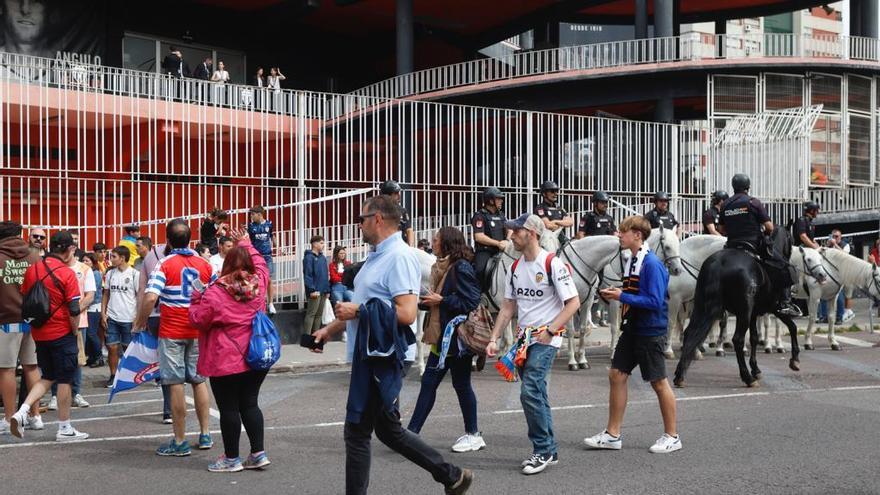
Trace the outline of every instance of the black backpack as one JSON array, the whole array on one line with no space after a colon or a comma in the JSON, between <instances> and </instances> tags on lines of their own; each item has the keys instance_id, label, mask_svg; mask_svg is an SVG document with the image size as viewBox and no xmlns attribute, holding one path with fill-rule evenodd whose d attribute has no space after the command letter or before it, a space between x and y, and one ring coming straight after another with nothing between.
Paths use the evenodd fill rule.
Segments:
<instances>
[{"instance_id":1,"label":"black backpack","mask_svg":"<svg viewBox=\"0 0 880 495\"><path fill-rule=\"evenodd\" d=\"M67 298L63 287L45 260L41 260L47 270L47 274L37 281L33 285L24 296L22 304L22 315L23 321L36 328L42 327L61 306ZM51 309L51 302L49 293L43 282L50 275L55 285L62 294L62 303L54 310Z\"/></svg>"}]
</instances>

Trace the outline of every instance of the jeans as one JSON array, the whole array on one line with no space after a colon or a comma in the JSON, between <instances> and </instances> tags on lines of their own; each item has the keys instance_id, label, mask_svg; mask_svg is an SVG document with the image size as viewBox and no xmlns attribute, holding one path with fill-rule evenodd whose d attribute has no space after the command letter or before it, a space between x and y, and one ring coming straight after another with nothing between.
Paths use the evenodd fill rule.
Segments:
<instances>
[{"instance_id":1,"label":"jeans","mask_svg":"<svg viewBox=\"0 0 880 495\"><path fill-rule=\"evenodd\" d=\"M242 424L246 430L250 443L250 453L263 452L264 426L263 415L258 404L259 390L268 371L259 371L251 370L246 372L230 375L210 378L210 385L217 404L220 415L221 434L223 439L225 456L230 459L239 457L239 444Z\"/></svg>"},{"instance_id":2,"label":"jeans","mask_svg":"<svg viewBox=\"0 0 880 495\"><path fill-rule=\"evenodd\" d=\"M346 422L344 428L344 438L346 446L346 495L366 494L368 489L371 458L371 442L373 429L380 441L409 460L431 473L434 480L447 486L454 484L461 478L462 472L460 468L445 461L440 453L428 445L417 435L404 429L401 424L399 411L396 407L390 411L384 409L376 386L372 383L368 403L359 423ZM396 476L402 475L399 471L395 470Z\"/></svg>"},{"instance_id":3,"label":"jeans","mask_svg":"<svg viewBox=\"0 0 880 495\"><path fill-rule=\"evenodd\" d=\"M331 288L330 299L331 305L335 306L335 302L351 302L353 298L353 291L349 290L344 284L340 283L335 283Z\"/></svg>"},{"instance_id":4,"label":"jeans","mask_svg":"<svg viewBox=\"0 0 880 495\"><path fill-rule=\"evenodd\" d=\"M844 290L840 290L837 296L836 317L835 322L838 323L842 321L845 308L845 299ZM824 300L820 300L817 313L817 317L821 319L827 319L828 313L828 303Z\"/></svg>"},{"instance_id":5,"label":"jeans","mask_svg":"<svg viewBox=\"0 0 880 495\"><path fill-rule=\"evenodd\" d=\"M529 347L525 365L520 372L522 380L520 400L525 415L528 428L528 436L533 445L533 454L552 454L557 452L557 444L554 437L551 412L547 392L547 384L546 379L557 353L558 349L552 346L536 343Z\"/></svg>"},{"instance_id":6,"label":"jeans","mask_svg":"<svg viewBox=\"0 0 880 495\"><path fill-rule=\"evenodd\" d=\"M102 353L102 347L98 333L101 319L101 312L88 312L88 327L85 338L85 350L87 357L87 364L92 364L99 361L103 358Z\"/></svg>"},{"instance_id":7,"label":"jeans","mask_svg":"<svg viewBox=\"0 0 880 495\"><path fill-rule=\"evenodd\" d=\"M451 371L453 386L457 394L459 403L464 420L465 433L474 434L479 432L477 420L477 400L471 382L472 354L466 353L462 356L447 357L445 369L437 369L439 356L430 352L421 382L421 387L415 408L410 419L408 430L418 434L435 404L436 392L448 369Z\"/></svg>"}]
</instances>

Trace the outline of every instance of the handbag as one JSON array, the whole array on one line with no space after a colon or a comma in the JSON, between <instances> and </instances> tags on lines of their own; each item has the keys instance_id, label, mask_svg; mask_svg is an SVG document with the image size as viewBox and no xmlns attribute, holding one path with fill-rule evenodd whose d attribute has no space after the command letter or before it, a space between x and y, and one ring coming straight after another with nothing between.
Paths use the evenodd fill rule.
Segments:
<instances>
[{"instance_id":1,"label":"handbag","mask_svg":"<svg viewBox=\"0 0 880 495\"><path fill-rule=\"evenodd\" d=\"M492 335L494 322L491 314L486 307L478 304L476 308L468 314L466 320L459 325L457 329L458 336L461 342L472 352L479 356L486 356L486 350ZM457 285L458 281L456 278L455 282Z\"/></svg>"}]
</instances>

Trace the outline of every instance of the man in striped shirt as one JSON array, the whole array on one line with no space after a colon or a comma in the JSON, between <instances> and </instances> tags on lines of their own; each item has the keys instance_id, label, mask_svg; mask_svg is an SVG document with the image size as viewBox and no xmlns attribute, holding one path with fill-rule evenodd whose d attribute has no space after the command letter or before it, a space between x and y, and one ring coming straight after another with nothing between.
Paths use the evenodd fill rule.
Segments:
<instances>
[{"instance_id":1,"label":"man in striped shirt","mask_svg":"<svg viewBox=\"0 0 880 495\"><path fill-rule=\"evenodd\" d=\"M198 330L191 326L188 315L191 293L212 280L212 270L210 264L188 248L191 236L189 225L184 220L176 219L167 224L165 256L151 273L134 328L143 330L157 300L160 308L159 349L160 373L162 384L170 387L171 402L174 436L171 442L158 448L157 454L164 456L187 456L192 452L185 436L186 407L184 393L184 383L191 383L195 402L195 407L200 427L199 449L210 449L213 444L208 428L209 396L205 379L196 373L198 354Z\"/></svg>"}]
</instances>

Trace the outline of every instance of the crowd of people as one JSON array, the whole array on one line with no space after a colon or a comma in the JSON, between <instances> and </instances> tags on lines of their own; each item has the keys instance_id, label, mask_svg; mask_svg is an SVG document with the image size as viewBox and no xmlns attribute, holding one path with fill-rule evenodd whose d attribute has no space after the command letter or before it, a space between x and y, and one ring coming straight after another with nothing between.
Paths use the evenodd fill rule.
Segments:
<instances>
[{"instance_id":1,"label":"crowd of people","mask_svg":"<svg viewBox=\"0 0 880 495\"><path fill-rule=\"evenodd\" d=\"M145 330L157 338L165 422L172 425L173 437L155 451L161 456L187 456L192 449L186 437L185 383L191 385L199 431L197 448L210 449L214 443L208 429L209 383L219 411L224 453L207 469L224 473L268 466L258 392L267 373L249 368L245 356L253 320L259 311L276 312L272 302L274 228L261 205L249 209L249 224L233 230L228 212L216 208L207 214L194 240L186 220L172 220L165 228L165 244L156 244L131 224L114 248L96 242L88 253L80 248L76 232L58 231L48 238L44 229L31 229L26 242L20 224L0 221L0 296L0 395L5 406L0 432L22 437L25 430L43 429L39 404L51 392L48 409L58 409L58 442L88 438L70 424L70 407L90 407L81 394L82 367L108 367L107 387L113 386L120 359L136 333ZM540 244L548 232L563 243L574 218L559 206L559 186L550 180L541 185L541 201L530 211L510 221L504 214L504 194L495 187L484 190L481 207L472 217L473 245L469 245L460 229L443 226L423 248L436 256L428 288L423 288L410 217L401 203L401 186L390 180L380 187L381 194L363 203L358 219L364 242L373 248L351 282L344 277L353 266L343 245L335 245L328 260L324 237L313 236L303 258L303 285L307 300L303 330L320 343L345 330L352 371L345 427L347 493L366 493L369 482L370 439L374 431L380 440L430 472L448 493L466 493L475 473L450 463L418 437L435 403L437 389L449 370L463 417L463 434L451 445L454 452L473 452L487 446L477 420L477 398L470 380L475 353L458 335L460 326L481 305L493 259L511 244L521 255L507 272L502 302L484 353L518 376L531 451L519 467L524 475L538 474L560 461L546 382L568 322L581 305L569 267ZM618 235L620 247L631 254L624 268L622 288L601 290L602 298L622 302L622 333L609 372L609 416L603 431L583 441L588 448L620 450L628 378L636 367L657 394L664 431L649 451L669 454L682 448L676 425L675 397L667 379L664 354L667 328L666 288L669 274L646 244L652 228L677 228L678 222L668 208L669 196L661 191L654 195L654 208L646 214L626 217L618 226L608 212L610 196L600 190L592 196L593 209L581 218L576 236ZM763 235L774 227L760 201L749 195L749 178L738 173L732 181L734 196L716 190L702 220L705 235L725 235L730 248L754 250L772 273L779 256L762 244ZM420 309L427 312L422 340L431 349L415 408L405 429L396 402L405 369L405 349L415 342L410 327ZM810 201L793 226L794 244L816 248L814 221L820 207ZM514 315L518 315L517 341L511 350L498 349L497 339ZM24 399L16 410L14 369L22 366ZM784 273L780 277L780 312L790 309ZM250 442L250 454L243 460L238 447L243 426ZM838 229L828 238L828 248L848 249ZM841 291L840 320L846 320L848 295ZM328 300L334 316L327 326L323 317ZM364 325L374 330L367 339Z\"/></svg>"}]
</instances>

